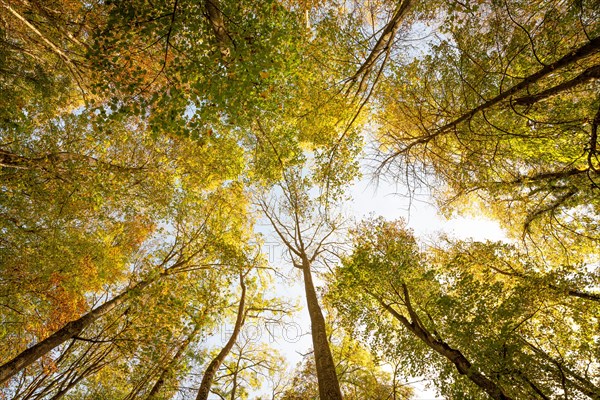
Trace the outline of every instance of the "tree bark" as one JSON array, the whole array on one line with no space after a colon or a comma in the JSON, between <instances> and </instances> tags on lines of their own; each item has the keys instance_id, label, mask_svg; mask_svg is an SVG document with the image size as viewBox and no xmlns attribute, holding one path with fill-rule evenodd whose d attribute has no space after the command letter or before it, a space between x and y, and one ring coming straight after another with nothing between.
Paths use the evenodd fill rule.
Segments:
<instances>
[{"instance_id":1,"label":"tree bark","mask_svg":"<svg viewBox=\"0 0 600 400\"><path fill-rule=\"evenodd\" d=\"M572 79L532 95L524 96L514 100L514 104L521 105L531 105L537 102L560 93L562 91L568 90L587 82L590 80L600 78L600 65L596 65L587 69L576 77Z\"/></svg>"},{"instance_id":2,"label":"tree bark","mask_svg":"<svg viewBox=\"0 0 600 400\"><path fill-rule=\"evenodd\" d=\"M225 26L223 14L219 7L219 3L218 0L205 0L204 4L205 6L205 14L210 24L215 35L223 58L228 58L230 54L229 44L231 40L228 32Z\"/></svg>"},{"instance_id":3,"label":"tree bark","mask_svg":"<svg viewBox=\"0 0 600 400\"><path fill-rule=\"evenodd\" d=\"M342 397L333 359L329 345L324 318L318 302L318 298L315 290L310 269L310 261L305 257L303 257L302 264L302 269L308 309L311 322L311 330L318 382L320 399L325 400L341 400Z\"/></svg>"},{"instance_id":4,"label":"tree bark","mask_svg":"<svg viewBox=\"0 0 600 400\"><path fill-rule=\"evenodd\" d=\"M222 363L233 347L244 323L245 317L245 307L246 287L244 281L244 275L240 274L240 284L242 291L240 301L238 307L238 311L234 329L231 336L226 344L217 355L210 363L205 372L197 395L196 400L207 400L215 376Z\"/></svg>"},{"instance_id":5,"label":"tree bark","mask_svg":"<svg viewBox=\"0 0 600 400\"><path fill-rule=\"evenodd\" d=\"M411 5L411 0L402 0L397 6L393 14L391 19L382 31L381 35L373 48L365 60L354 75L350 79L351 84L349 90L351 89L353 84L360 78L359 86L357 93L364 91L366 82L373 69L374 66L383 53L387 51L391 45L403 19L408 10Z\"/></svg>"}]
</instances>

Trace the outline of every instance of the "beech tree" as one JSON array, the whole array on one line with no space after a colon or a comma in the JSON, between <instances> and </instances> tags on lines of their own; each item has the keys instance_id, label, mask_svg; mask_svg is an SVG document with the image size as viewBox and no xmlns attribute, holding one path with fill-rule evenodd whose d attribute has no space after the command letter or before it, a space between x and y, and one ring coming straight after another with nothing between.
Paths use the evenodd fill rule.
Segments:
<instances>
[{"instance_id":1,"label":"beech tree","mask_svg":"<svg viewBox=\"0 0 600 400\"><path fill-rule=\"evenodd\" d=\"M598 168L597 153L598 98L597 94L599 29L597 14L593 3L518 2L501 1L497 2L450 2L440 8L440 32L421 55L404 64L401 59L393 68L381 93L380 140L382 147L382 169L401 179L407 171L421 183L429 173L434 189L448 213L477 201L516 236L524 235L539 245L546 241L565 244L563 250L597 241L597 214Z\"/></svg>"},{"instance_id":2,"label":"beech tree","mask_svg":"<svg viewBox=\"0 0 600 400\"><path fill-rule=\"evenodd\" d=\"M335 221L327 213L327 206L322 203L324 199L311 199L308 190L309 181L296 170L285 170L285 180L279 187L284 195L278 200L259 199L259 205L288 252L294 266L301 270L308 310L311 322L311 334L318 380L319 395L323 398L342 399L337 375L328 340L326 324L319 302L314 282L312 269L322 254L327 251L328 242L338 227ZM316 200L317 206L312 202Z\"/></svg>"},{"instance_id":3,"label":"beech tree","mask_svg":"<svg viewBox=\"0 0 600 400\"><path fill-rule=\"evenodd\" d=\"M347 328L367 341L373 350L398 359L411 373L429 375L443 395L453 398L468 394L474 398L485 398L483 394L496 399L534 397L549 398L594 397L598 395L597 358L589 345L593 340L595 319L598 314L598 302L592 299L573 296L546 277L538 281L524 280L522 274L534 274L535 269L524 256L503 245L472 243L459 243L450 247L421 252L410 232L401 221L389 222L379 219L364 222L355 230L353 252L336 271L330 292L333 302L345 318ZM430 359L426 366L417 360ZM522 276L512 275L506 271L516 272Z\"/></svg>"},{"instance_id":4,"label":"beech tree","mask_svg":"<svg viewBox=\"0 0 600 400\"><path fill-rule=\"evenodd\" d=\"M321 398L339 399L342 397L334 363L328 341L326 323L319 301L313 276L314 268L331 258L343 223L343 218L335 213L336 207L344 198L343 188L359 173L353 155L356 151L358 138L352 130L343 133L348 137L341 144L335 135L331 135L325 143L311 152L297 154L294 158L285 158L275 144L270 140L270 136L277 133L276 129L269 131L259 124L260 139L266 142L280 167L281 178L269 187L258 187L257 206L270 223L277 237L282 243L288 254L293 266L300 270L305 291L306 301L311 322L311 334L318 380L319 394ZM333 128L339 125L336 118L331 123ZM297 129L304 128L301 120ZM336 147L336 153L331 152L332 147ZM322 129L321 125L312 128Z\"/></svg>"}]
</instances>

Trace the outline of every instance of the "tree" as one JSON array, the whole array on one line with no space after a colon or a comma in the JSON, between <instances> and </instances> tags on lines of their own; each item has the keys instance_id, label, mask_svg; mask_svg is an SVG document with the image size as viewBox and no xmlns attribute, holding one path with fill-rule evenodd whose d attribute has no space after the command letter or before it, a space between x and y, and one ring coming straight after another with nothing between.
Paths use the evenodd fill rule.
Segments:
<instances>
[{"instance_id":1,"label":"tree","mask_svg":"<svg viewBox=\"0 0 600 400\"><path fill-rule=\"evenodd\" d=\"M238 269L240 295L234 315L235 319L231 331L222 329L221 334L230 333L224 345L210 357L208 364L204 366L200 386L196 394L197 398L207 398L211 392L223 397L228 396L232 399L238 398L236 393L245 393L246 383L257 390L263 384L247 375L251 373L257 374L276 369L276 363L275 358L269 362L269 355L254 344L261 338L249 336L248 332L243 330L247 319L254 319L277 318L290 312L290 307L278 298L267 296L270 288L270 272L261 254L251 255L250 252L256 252L255 248L251 247L246 249L244 254L239 254Z\"/></svg>"},{"instance_id":2,"label":"tree","mask_svg":"<svg viewBox=\"0 0 600 400\"><path fill-rule=\"evenodd\" d=\"M115 119L107 123L97 121L94 114L68 114L51 121L31 121L29 125L16 127L4 131L12 140L2 149L2 232L2 290L3 318L7 323L2 358L5 363L23 351L33 354L33 347L27 350L25 345L45 341L53 332L69 333L48 349L79 333L83 326L75 327L75 319L87 325L130 297L127 288L133 282L140 282L139 291L164 276L161 267L168 268L175 254L183 257L179 266L189 262L185 253L190 246L197 246L198 255L215 260L222 243L238 240L245 228L243 195L240 186L231 181L241 170L240 163L233 160L239 155L223 142L223 150L231 162L224 165L225 158L184 138L167 137L153 138L138 118ZM104 305L98 300L103 294L115 300ZM171 236L164 228L166 224L177 228ZM37 138L30 140L33 131Z\"/></svg>"},{"instance_id":3,"label":"tree","mask_svg":"<svg viewBox=\"0 0 600 400\"><path fill-rule=\"evenodd\" d=\"M0 63L2 74L0 81L0 96L2 103L0 114L0 125L10 125L23 123L32 118L49 118L62 108L75 108L81 105L87 84L88 73L84 54L88 45L85 38L91 36L91 27L103 20L97 8L85 2L55 0L18 2L3 1L0 5Z\"/></svg>"},{"instance_id":4,"label":"tree","mask_svg":"<svg viewBox=\"0 0 600 400\"><path fill-rule=\"evenodd\" d=\"M486 2L448 3L440 9L440 32L422 55L406 63L399 62L393 67L379 101L382 105L380 140L383 152L383 170L387 169L398 178L407 171L422 181L427 173L433 178L434 190L449 212L472 201L479 201L515 235L524 235L540 246L546 241L563 243L565 247L549 245L570 254L568 247L597 242L597 148L598 102L596 91L598 72L599 27L592 3L516 2Z\"/></svg>"},{"instance_id":5,"label":"tree","mask_svg":"<svg viewBox=\"0 0 600 400\"><path fill-rule=\"evenodd\" d=\"M340 399L341 395L334 362L327 338L326 324L319 302L313 278L313 270L331 250L341 223L331 213L344 197L344 187L358 175L358 166L354 159L360 148L360 138L358 132L363 121L360 114L362 107L353 97L343 95L335 85L337 77L347 76L349 70L344 58L338 59L333 51L348 45L347 40L337 36L332 26L338 19L325 12L313 39L304 55L306 62L302 69L306 74L294 87L297 91L292 112L265 120L260 118L252 125L256 142L255 159L256 164L267 162L269 175L255 186L257 193L257 206L266 217L287 250L293 265L301 271L311 324L311 333L320 394L321 398ZM328 60L327 66L322 64L322 60Z\"/></svg>"},{"instance_id":6,"label":"tree","mask_svg":"<svg viewBox=\"0 0 600 400\"><path fill-rule=\"evenodd\" d=\"M144 265L149 275L144 279L123 290L117 295L74 320L70 321L47 337L23 351L0 367L0 376L3 383L18 372L70 339L77 339L83 331L93 324L96 320L124 304L131 296L143 291L161 279L174 273L191 271L199 269L210 269L214 262L211 258L202 260L206 256L203 252L206 244L198 240L206 227L202 225L192 232L191 241L189 237L179 237L173 245L164 249L162 258L158 258L157 265ZM156 258L160 253L150 255ZM140 260L147 262L151 260Z\"/></svg>"},{"instance_id":7,"label":"tree","mask_svg":"<svg viewBox=\"0 0 600 400\"><path fill-rule=\"evenodd\" d=\"M223 362L234 346L237 340L244 323L246 312L245 305L246 297L246 286L244 281L246 273L240 272L240 280L241 294L235 322L232 334L225 345L213 359L212 359L204 373L200 387L197 396L197 400L206 400L210 392L210 389L218 370Z\"/></svg>"},{"instance_id":8,"label":"tree","mask_svg":"<svg viewBox=\"0 0 600 400\"><path fill-rule=\"evenodd\" d=\"M325 213L324 204L319 204L315 207L311 202L308 192L309 180L300 175L298 170L287 170L284 183L280 186L283 196L278 206L263 199L259 200L259 205L288 251L294 267L300 269L303 279L307 304L311 323L311 333L314 349L314 355L318 380L320 398L342 399L334 363L328 341L324 316L320 308L311 270L318 257L326 250L327 242L336 229L336 224Z\"/></svg>"},{"instance_id":9,"label":"tree","mask_svg":"<svg viewBox=\"0 0 600 400\"><path fill-rule=\"evenodd\" d=\"M324 255L332 252L336 233L342 225L342 219L332 215L332 211L344 196L343 187L356 176L358 171L352 155L356 150L355 137L351 131L343 144L338 142L336 136L330 137L329 142L314 151L311 155L314 162L310 163L304 161L304 155L300 154L290 160L282 157L280 152L269 138L272 133L259 125L262 139L269 143L279 165L282 176L281 180L271 186L270 193L259 187L258 207L270 222L277 236L285 246L294 267L301 271L309 314L311 321L311 332L320 393L321 398L341 399L338 380L327 337L326 325L313 280L312 271L319 262L326 262ZM337 147L340 153L331 158L331 146Z\"/></svg>"},{"instance_id":10,"label":"tree","mask_svg":"<svg viewBox=\"0 0 600 400\"><path fill-rule=\"evenodd\" d=\"M549 398L569 398L573 396L597 397L598 385L593 372L599 367L589 344L594 341L589 335L594 329L588 317L598 313L597 302L575 296L516 276L506 275L504 271L532 268L522 254L516 255L509 247L489 244L457 244L449 248L421 252L410 232L399 222L387 222L380 219L365 222L356 230L354 251L336 272L336 280L330 291L335 304L346 319L346 326L370 342L373 349L397 358L413 375L426 374L432 377L443 394L451 398L469 395L479 399L483 393L495 399L536 397ZM577 354L576 360L566 360L564 354ZM431 360L426 366L421 363L423 359Z\"/></svg>"}]
</instances>

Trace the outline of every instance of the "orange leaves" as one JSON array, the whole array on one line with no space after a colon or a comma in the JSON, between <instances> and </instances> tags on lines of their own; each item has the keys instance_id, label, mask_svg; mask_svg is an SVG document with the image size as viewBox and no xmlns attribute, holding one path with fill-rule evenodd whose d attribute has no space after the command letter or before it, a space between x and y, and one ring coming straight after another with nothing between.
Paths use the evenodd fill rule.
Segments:
<instances>
[{"instance_id":1,"label":"orange leaves","mask_svg":"<svg viewBox=\"0 0 600 400\"><path fill-rule=\"evenodd\" d=\"M156 226L154 222L139 216L136 216L133 220L126 223L123 232L123 236L126 236L130 250L134 250L138 248L147 238L154 230Z\"/></svg>"},{"instance_id":2,"label":"orange leaves","mask_svg":"<svg viewBox=\"0 0 600 400\"><path fill-rule=\"evenodd\" d=\"M80 317L88 308L87 304L83 295L76 289L68 286L73 286L73 282L69 280L69 276L63 273L58 272L54 272L47 278L46 285L40 286L41 282L36 282L34 286L26 288L26 292L41 294L34 310L29 311L25 317L23 328L27 334L23 336L18 340L10 342L14 350L23 349L32 342L37 342L47 337L54 332L61 328L67 323Z\"/></svg>"},{"instance_id":3,"label":"orange leaves","mask_svg":"<svg viewBox=\"0 0 600 400\"><path fill-rule=\"evenodd\" d=\"M48 317L48 321L40 329L39 335L44 337L53 332L59 329L67 323L77 318L87 310L87 305L82 295L74 291L65 289L63 283L66 277L57 272L53 272L49 281L51 285L50 289L46 291L46 297L49 301L50 312Z\"/></svg>"}]
</instances>

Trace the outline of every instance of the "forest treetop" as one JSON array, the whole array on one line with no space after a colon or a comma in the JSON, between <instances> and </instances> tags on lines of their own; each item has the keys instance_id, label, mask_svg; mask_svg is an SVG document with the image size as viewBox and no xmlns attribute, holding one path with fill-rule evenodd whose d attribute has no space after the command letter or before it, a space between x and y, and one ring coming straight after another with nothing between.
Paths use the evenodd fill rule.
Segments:
<instances>
[{"instance_id":1,"label":"forest treetop","mask_svg":"<svg viewBox=\"0 0 600 400\"><path fill-rule=\"evenodd\" d=\"M357 1L299 0L232 1L148 0L0 0L0 364L3 396L16 399L249 398L255 393L277 399L410 398L412 390L401 383L411 377L424 376L447 398L572 399L600 397L599 285L600 175L598 132L600 117L600 6L596 0ZM444 214L484 213L505 227L511 243L486 243L440 238L425 248L404 222L375 217L353 224L341 217L340 206L351 196L350 185L368 162L379 177L431 192ZM281 321L295 309L273 282L282 271L263 256L255 221L262 214L290 256L290 268L305 290L313 348L290 377L278 354L239 335L247 320ZM206 340L224 320L236 327L220 347Z\"/></svg>"}]
</instances>

